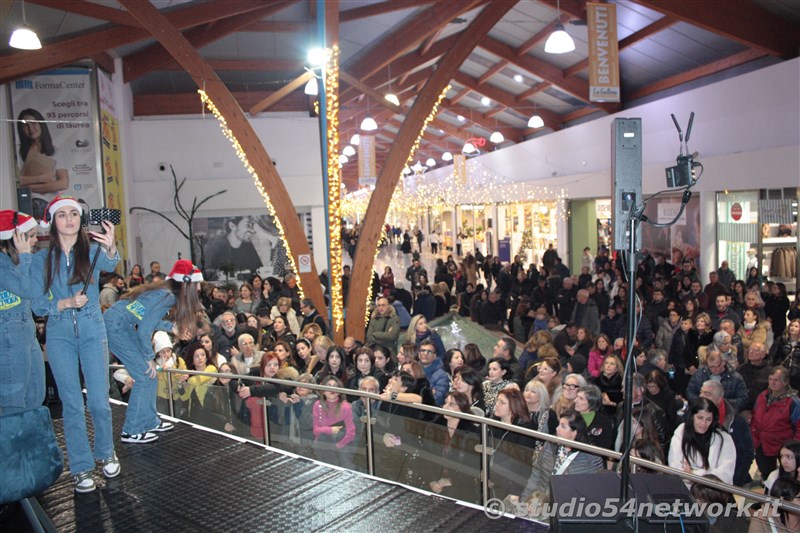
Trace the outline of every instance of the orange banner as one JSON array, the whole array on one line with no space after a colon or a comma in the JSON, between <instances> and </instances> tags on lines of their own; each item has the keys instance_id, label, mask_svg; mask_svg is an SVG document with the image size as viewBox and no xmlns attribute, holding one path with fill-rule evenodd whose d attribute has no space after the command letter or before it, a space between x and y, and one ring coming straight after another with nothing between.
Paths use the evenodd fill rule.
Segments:
<instances>
[{"instance_id":1,"label":"orange banner","mask_svg":"<svg viewBox=\"0 0 800 533\"><path fill-rule=\"evenodd\" d=\"M376 159L376 152L375 137L371 135L360 135L358 154L359 185L375 185L377 180Z\"/></svg>"},{"instance_id":2,"label":"orange banner","mask_svg":"<svg viewBox=\"0 0 800 533\"><path fill-rule=\"evenodd\" d=\"M595 102L620 102L619 61L616 8L616 4L597 3L587 2L587 9L588 34L589 42L589 81L590 89L589 100Z\"/></svg>"}]
</instances>

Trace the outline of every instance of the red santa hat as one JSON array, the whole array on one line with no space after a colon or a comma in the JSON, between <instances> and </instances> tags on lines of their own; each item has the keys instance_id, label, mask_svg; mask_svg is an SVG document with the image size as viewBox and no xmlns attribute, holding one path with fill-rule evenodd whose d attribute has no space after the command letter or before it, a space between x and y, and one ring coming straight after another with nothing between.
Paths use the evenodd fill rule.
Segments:
<instances>
[{"instance_id":1,"label":"red santa hat","mask_svg":"<svg viewBox=\"0 0 800 533\"><path fill-rule=\"evenodd\" d=\"M11 210L2 210L0 213L0 240L7 240L12 238L15 230L24 233L29 231L37 226L36 220L32 217L24 213Z\"/></svg>"},{"instance_id":2,"label":"red santa hat","mask_svg":"<svg viewBox=\"0 0 800 533\"><path fill-rule=\"evenodd\" d=\"M188 260L182 259L175 262L167 278L186 283L193 282L199 282L203 281L203 277L201 271Z\"/></svg>"},{"instance_id":3,"label":"red santa hat","mask_svg":"<svg viewBox=\"0 0 800 533\"><path fill-rule=\"evenodd\" d=\"M56 212L63 207L72 207L77 209L83 215L83 209L78 200L73 197L65 195L57 195L48 205L45 211L44 219L39 223L42 227L47 228L49 227Z\"/></svg>"}]
</instances>

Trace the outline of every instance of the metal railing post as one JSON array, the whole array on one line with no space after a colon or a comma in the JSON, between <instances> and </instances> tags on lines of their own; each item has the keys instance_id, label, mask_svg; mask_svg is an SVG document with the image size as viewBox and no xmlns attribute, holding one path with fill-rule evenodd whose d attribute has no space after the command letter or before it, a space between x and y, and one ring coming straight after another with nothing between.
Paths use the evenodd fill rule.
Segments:
<instances>
[{"instance_id":1,"label":"metal railing post","mask_svg":"<svg viewBox=\"0 0 800 533\"><path fill-rule=\"evenodd\" d=\"M270 445L270 438L269 423L267 411L268 406L272 404L265 398L262 398L261 400L263 420L264 420L264 444L268 446Z\"/></svg>"},{"instance_id":2,"label":"metal railing post","mask_svg":"<svg viewBox=\"0 0 800 533\"><path fill-rule=\"evenodd\" d=\"M172 376L171 372L167 371L168 386L169 402L169 415L174 418L174 406L173 389Z\"/></svg>"},{"instance_id":3,"label":"metal railing post","mask_svg":"<svg viewBox=\"0 0 800 533\"><path fill-rule=\"evenodd\" d=\"M372 429L371 400L368 398L363 398L366 408L365 412L366 416L366 428L367 450L367 465L369 475L374 475L374 454Z\"/></svg>"},{"instance_id":4,"label":"metal railing post","mask_svg":"<svg viewBox=\"0 0 800 533\"><path fill-rule=\"evenodd\" d=\"M481 423L481 470L482 492L482 502L484 507L487 508L489 497L489 472L488 468L489 464L487 451L488 445L488 429L486 423Z\"/></svg>"}]
</instances>

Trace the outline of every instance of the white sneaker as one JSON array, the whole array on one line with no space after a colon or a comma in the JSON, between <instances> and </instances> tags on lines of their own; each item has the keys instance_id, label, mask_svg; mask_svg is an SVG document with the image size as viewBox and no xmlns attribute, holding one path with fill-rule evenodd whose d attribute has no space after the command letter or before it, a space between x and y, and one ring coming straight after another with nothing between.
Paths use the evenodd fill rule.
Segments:
<instances>
[{"instance_id":1,"label":"white sneaker","mask_svg":"<svg viewBox=\"0 0 800 533\"><path fill-rule=\"evenodd\" d=\"M161 420L158 426L152 429L148 430L148 432L153 433L160 433L170 431L175 428L173 423L167 421Z\"/></svg>"},{"instance_id":2,"label":"white sneaker","mask_svg":"<svg viewBox=\"0 0 800 533\"><path fill-rule=\"evenodd\" d=\"M106 478L113 478L119 475L121 471L121 466L115 452L112 457L108 459L100 461L100 463L102 466L103 473Z\"/></svg>"},{"instance_id":3,"label":"white sneaker","mask_svg":"<svg viewBox=\"0 0 800 533\"><path fill-rule=\"evenodd\" d=\"M75 487L74 489L76 493L88 493L92 492L96 490L96 486L94 481L92 477L92 471L86 471L74 475Z\"/></svg>"},{"instance_id":4,"label":"white sneaker","mask_svg":"<svg viewBox=\"0 0 800 533\"><path fill-rule=\"evenodd\" d=\"M123 432L121 435L121 442L128 443L147 443L152 442L158 439L158 435L154 433L146 432L138 434L132 435Z\"/></svg>"}]
</instances>

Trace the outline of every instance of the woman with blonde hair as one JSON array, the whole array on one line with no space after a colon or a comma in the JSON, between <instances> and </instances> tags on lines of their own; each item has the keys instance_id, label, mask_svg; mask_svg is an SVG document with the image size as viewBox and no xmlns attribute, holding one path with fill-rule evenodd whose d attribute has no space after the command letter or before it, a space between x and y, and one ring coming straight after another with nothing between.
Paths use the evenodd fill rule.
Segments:
<instances>
[{"instance_id":1,"label":"woman with blonde hair","mask_svg":"<svg viewBox=\"0 0 800 533\"><path fill-rule=\"evenodd\" d=\"M406 333L405 342L414 343L417 350L423 341L429 339L433 341L437 349L437 358L443 359L446 350L440 336L429 326L426 318L422 314L413 316Z\"/></svg>"},{"instance_id":2,"label":"woman with blonde hair","mask_svg":"<svg viewBox=\"0 0 800 533\"><path fill-rule=\"evenodd\" d=\"M276 305L271 309L270 316L272 320L281 315L286 321L287 326L296 337L300 334L300 324L298 321L296 312L292 307L292 299L286 296L278 298Z\"/></svg>"}]
</instances>

